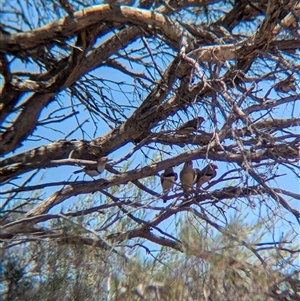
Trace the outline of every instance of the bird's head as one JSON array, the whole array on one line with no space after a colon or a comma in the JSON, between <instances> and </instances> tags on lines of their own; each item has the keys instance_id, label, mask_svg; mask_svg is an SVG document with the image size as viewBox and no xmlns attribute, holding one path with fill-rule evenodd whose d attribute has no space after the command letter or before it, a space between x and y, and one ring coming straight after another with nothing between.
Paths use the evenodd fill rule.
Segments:
<instances>
[{"instance_id":1,"label":"bird's head","mask_svg":"<svg viewBox=\"0 0 300 301\"><path fill-rule=\"evenodd\" d=\"M205 120L202 116L199 116L197 117L198 125L201 125Z\"/></svg>"},{"instance_id":2,"label":"bird's head","mask_svg":"<svg viewBox=\"0 0 300 301\"><path fill-rule=\"evenodd\" d=\"M193 161L191 160L184 163L187 164L185 165L192 167L193 167Z\"/></svg>"},{"instance_id":3,"label":"bird's head","mask_svg":"<svg viewBox=\"0 0 300 301\"><path fill-rule=\"evenodd\" d=\"M170 167L166 169L165 170L166 175L168 173L172 173L173 171L173 167Z\"/></svg>"},{"instance_id":4,"label":"bird's head","mask_svg":"<svg viewBox=\"0 0 300 301\"><path fill-rule=\"evenodd\" d=\"M215 163L211 163L210 166L214 169L218 169L218 167Z\"/></svg>"},{"instance_id":5,"label":"bird's head","mask_svg":"<svg viewBox=\"0 0 300 301\"><path fill-rule=\"evenodd\" d=\"M99 160L99 162L103 163L107 163L108 162L113 160L107 157L101 157Z\"/></svg>"}]
</instances>

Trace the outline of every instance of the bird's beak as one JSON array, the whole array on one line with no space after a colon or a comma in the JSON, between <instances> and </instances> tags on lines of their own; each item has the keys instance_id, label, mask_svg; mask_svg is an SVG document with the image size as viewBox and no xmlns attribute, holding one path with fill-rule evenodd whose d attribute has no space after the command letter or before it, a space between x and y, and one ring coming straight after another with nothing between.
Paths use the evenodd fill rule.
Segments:
<instances>
[{"instance_id":1,"label":"bird's beak","mask_svg":"<svg viewBox=\"0 0 300 301\"><path fill-rule=\"evenodd\" d=\"M110 162L114 160L111 158L107 158L106 162Z\"/></svg>"}]
</instances>

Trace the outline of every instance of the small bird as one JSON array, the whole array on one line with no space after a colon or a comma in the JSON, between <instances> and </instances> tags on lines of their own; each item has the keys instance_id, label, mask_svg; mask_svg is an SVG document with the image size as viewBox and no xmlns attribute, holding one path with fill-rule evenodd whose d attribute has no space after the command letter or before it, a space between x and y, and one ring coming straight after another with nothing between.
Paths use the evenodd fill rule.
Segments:
<instances>
[{"instance_id":1,"label":"small bird","mask_svg":"<svg viewBox=\"0 0 300 301\"><path fill-rule=\"evenodd\" d=\"M203 117L199 116L182 124L177 130L178 131L182 132L183 131L187 131L185 132L192 131L197 131L201 125L204 121L205 119Z\"/></svg>"},{"instance_id":2,"label":"small bird","mask_svg":"<svg viewBox=\"0 0 300 301\"><path fill-rule=\"evenodd\" d=\"M295 83L296 79L291 75L286 78L286 79L279 82L274 85L275 90L278 92L285 93L290 93L288 92L292 91L296 92L296 87Z\"/></svg>"},{"instance_id":3,"label":"small bird","mask_svg":"<svg viewBox=\"0 0 300 301\"><path fill-rule=\"evenodd\" d=\"M203 170L196 169L197 176L196 177L195 184L196 182L196 188L199 189L204 183L208 182L217 175L216 169L218 169L218 167L216 164L212 163L211 163L202 169Z\"/></svg>"},{"instance_id":4,"label":"small bird","mask_svg":"<svg viewBox=\"0 0 300 301\"><path fill-rule=\"evenodd\" d=\"M97 164L88 165L81 169L73 172L75 174L82 172L84 172L91 177L94 177L99 175L105 168L106 163L111 160L107 157L101 157L97 162Z\"/></svg>"},{"instance_id":5,"label":"small bird","mask_svg":"<svg viewBox=\"0 0 300 301\"><path fill-rule=\"evenodd\" d=\"M189 194L192 189L192 187L195 182L196 177L196 173L194 169L193 168L193 163L192 161L188 161L184 164L183 168L180 173L180 179L182 187L184 194L185 197L188 197Z\"/></svg>"},{"instance_id":6,"label":"small bird","mask_svg":"<svg viewBox=\"0 0 300 301\"><path fill-rule=\"evenodd\" d=\"M177 176L177 172L176 174L173 170L173 167L172 167L165 169L165 170L161 175L161 183L163 191L163 195L162 198L164 203L166 202L166 198L168 195L169 191L173 188L174 184L178 177Z\"/></svg>"}]
</instances>

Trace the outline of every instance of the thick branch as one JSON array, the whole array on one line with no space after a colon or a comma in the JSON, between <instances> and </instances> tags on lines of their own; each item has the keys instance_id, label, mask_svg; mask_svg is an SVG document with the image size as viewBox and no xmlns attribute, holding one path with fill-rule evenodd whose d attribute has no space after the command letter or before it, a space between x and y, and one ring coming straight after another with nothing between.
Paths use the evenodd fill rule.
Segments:
<instances>
[{"instance_id":1,"label":"thick branch","mask_svg":"<svg viewBox=\"0 0 300 301\"><path fill-rule=\"evenodd\" d=\"M46 44L55 39L64 37L67 38L82 30L100 22L107 21L122 23L129 23L141 26L159 28L165 36L179 45L178 41L180 41L183 35L188 36L193 40L189 33L184 31L184 28L177 22L158 12L123 6L118 10L111 9L109 5L99 5L86 8L73 14L73 17L68 16L37 29L25 33L15 34L5 38L0 37L0 50L4 52L9 53L29 49Z\"/></svg>"},{"instance_id":2,"label":"thick branch","mask_svg":"<svg viewBox=\"0 0 300 301\"><path fill-rule=\"evenodd\" d=\"M0 154L4 154L16 149L27 136L35 129L38 117L44 107L52 100L56 93L48 93L44 94L36 93L25 102L25 108L23 109L12 127L3 133L1 143L4 147L1 147ZM78 64L73 65L73 68L69 68L67 74L65 74L66 79L63 81L55 82L55 90L56 92L71 85L81 76L92 69L98 66L111 55L116 52L126 44L135 39L140 32L138 28L125 29L125 30L107 41L101 45L88 56L84 64L76 65ZM52 159L59 159L57 156Z\"/></svg>"}]
</instances>

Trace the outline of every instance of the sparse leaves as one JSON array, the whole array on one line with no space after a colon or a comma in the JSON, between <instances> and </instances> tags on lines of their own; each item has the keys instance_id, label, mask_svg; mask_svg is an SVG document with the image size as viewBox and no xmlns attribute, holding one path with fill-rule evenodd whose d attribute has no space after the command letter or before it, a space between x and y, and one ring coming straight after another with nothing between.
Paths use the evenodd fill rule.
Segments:
<instances>
[{"instance_id":1,"label":"sparse leaves","mask_svg":"<svg viewBox=\"0 0 300 301\"><path fill-rule=\"evenodd\" d=\"M296 277L298 249L297 228L300 216L297 206L300 195L295 187L299 179L299 91L300 73L298 25L300 9L297 1L148 1L144 0L130 1L55 1L39 0L18 2L7 0L2 3L0 33L0 155L1 207L0 211L1 277L0 293L8 300L212 300L299 300L299 281ZM218 163L218 174L199 187L193 186L184 197L179 180L172 186L163 204L159 176L171 166L178 175L186 161L193 161L194 167L201 170L210 163ZM73 174L73 167L84 167L104 156L113 158L100 178L90 179L86 176ZM201 124L182 130L180 126L198 118Z\"/></svg>"}]
</instances>

